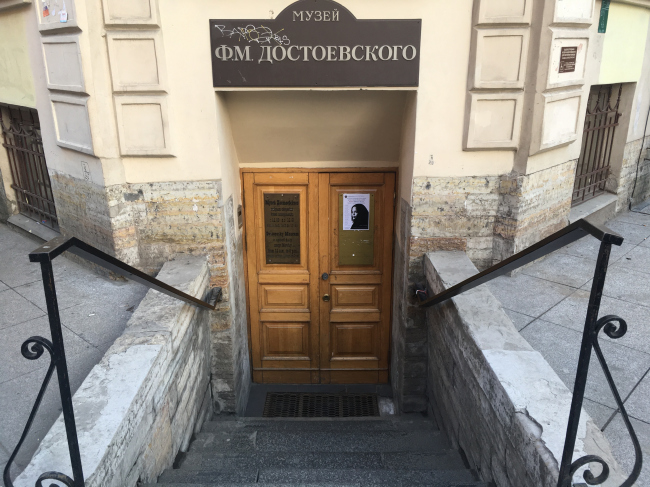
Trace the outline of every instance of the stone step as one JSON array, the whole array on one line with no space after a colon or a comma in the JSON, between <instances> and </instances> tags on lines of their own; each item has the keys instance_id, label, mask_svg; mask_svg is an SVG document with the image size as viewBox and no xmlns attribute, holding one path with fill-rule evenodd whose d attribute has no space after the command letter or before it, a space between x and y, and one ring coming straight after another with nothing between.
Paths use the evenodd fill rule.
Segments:
<instances>
[{"instance_id":1,"label":"stone step","mask_svg":"<svg viewBox=\"0 0 650 487\"><path fill-rule=\"evenodd\" d=\"M189 483L171 482L163 484L167 487L296 487L292 485L284 483L235 483L229 482L207 483ZM320 483L304 483L299 486L302 487L361 487L361 484L348 484ZM449 486L452 487L474 487L475 484L463 484L458 486ZM156 487L161 484L144 484L143 487ZM484 484L476 484L477 486L482 487Z\"/></svg>"},{"instance_id":2,"label":"stone step","mask_svg":"<svg viewBox=\"0 0 650 487\"><path fill-rule=\"evenodd\" d=\"M275 484L294 485L321 484L350 485L383 485L402 486L423 484L434 487L469 486L480 485L468 470L404 470L370 469L256 469L254 470L228 470L194 471L172 470L167 472L159 478L158 484L209 484L218 485L231 484L235 485L248 484Z\"/></svg>"},{"instance_id":3,"label":"stone step","mask_svg":"<svg viewBox=\"0 0 650 487\"><path fill-rule=\"evenodd\" d=\"M338 431L357 432L380 431L437 431L438 429L434 422L425 418L406 420L385 419L369 420L349 420L335 419L331 420L315 419L273 419L249 418L236 421L231 420L206 422L203 426L201 431L206 433L225 431L278 431L291 432Z\"/></svg>"},{"instance_id":4,"label":"stone step","mask_svg":"<svg viewBox=\"0 0 650 487\"><path fill-rule=\"evenodd\" d=\"M180 466L180 470L218 470L287 468L310 469L389 469L402 470L406 469L425 470L441 469L446 470L463 470L465 466L457 450L447 450L435 453L412 453L397 452L381 453L355 452L257 452L253 455L225 453L218 453L208 450L203 450L187 456Z\"/></svg>"},{"instance_id":5,"label":"stone step","mask_svg":"<svg viewBox=\"0 0 650 487\"><path fill-rule=\"evenodd\" d=\"M379 431L349 432L338 429L333 431L293 432L271 431L223 431L211 433L199 432L189 451L190 455L197 451L207 450L224 453L269 452L431 452L440 452L450 449L449 441L438 431Z\"/></svg>"},{"instance_id":6,"label":"stone step","mask_svg":"<svg viewBox=\"0 0 650 487\"><path fill-rule=\"evenodd\" d=\"M165 487L296 487L295 484L285 483L236 483L224 481L225 482L196 483L174 482L165 483ZM341 483L319 482L310 482L306 483L301 483L299 487L365 487L373 484L363 483ZM479 482L463 482L459 483L455 482L446 485L445 487L491 487L489 483ZM398 483L395 487L405 487L410 484L404 483ZM161 484L146 484L142 487L156 487ZM414 485L430 485L425 483L423 484L411 484Z\"/></svg>"}]
</instances>

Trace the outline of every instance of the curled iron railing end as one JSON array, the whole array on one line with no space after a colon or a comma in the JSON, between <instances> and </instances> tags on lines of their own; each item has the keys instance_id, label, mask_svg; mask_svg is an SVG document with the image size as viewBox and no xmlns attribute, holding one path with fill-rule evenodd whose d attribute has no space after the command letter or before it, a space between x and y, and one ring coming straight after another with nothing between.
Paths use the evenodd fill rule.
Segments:
<instances>
[{"instance_id":1,"label":"curled iron railing end","mask_svg":"<svg viewBox=\"0 0 650 487\"><path fill-rule=\"evenodd\" d=\"M626 334L628 327L626 321L619 317L614 315L607 315L598 320L595 327L595 338L597 341L597 336L601 329L602 329L607 336L613 339L617 339L620 338Z\"/></svg>"},{"instance_id":2,"label":"curled iron railing end","mask_svg":"<svg viewBox=\"0 0 650 487\"><path fill-rule=\"evenodd\" d=\"M35 487L44 487L42 482L46 480L54 480L62 483L68 487L75 487L74 480L68 476L64 474L57 472L50 471L44 473L40 475L36 482ZM49 484L52 486L55 484Z\"/></svg>"},{"instance_id":3,"label":"curled iron railing end","mask_svg":"<svg viewBox=\"0 0 650 487\"><path fill-rule=\"evenodd\" d=\"M10 469L30 430L43 397L55 368L58 358L51 341L45 338L38 336L32 336L25 341L21 346L21 353L27 360L38 360L44 353L46 349L50 356L50 364L27 422L20 439L17 445L11 455L3 471L3 480L6 487L14 487L13 483L11 479ZM66 475L58 472L49 471L42 474L37 480L35 484L36 487L43 487L43 481L48 480L54 480L60 482L69 487L75 487L74 481Z\"/></svg>"},{"instance_id":4,"label":"curled iron railing end","mask_svg":"<svg viewBox=\"0 0 650 487\"><path fill-rule=\"evenodd\" d=\"M602 471L598 476L594 476L589 467L583 474L583 478L588 485L599 485L605 482L609 477L610 470L608 464L601 458L595 455L586 455L573 462L570 469L570 477L572 478L575 473L582 467L591 463L599 463L602 467Z\"/></svg>"},{"instance_id":5,"label":"curled iron railing end","mask_svg":"<svg viewBox=\"0 0 650 487\"><path fill-rule=\"evenodd\" d=\"M599 334L601 330L610 338L619 339L626 334L628 327L625 320L615 315L606 315L596 321L590 340L606 378L611 391L617 404L618 409L625 424L635 449L635 463L629 477L618 487L631 487L640 475L642 464L642 457L640 444L633 429L626 410L614 382L598 341ZM601 485L609 478L610 467L603 459L595 455L587 455L571 462L570 475L571 479L576 471L580 468L591 463L599 463L602 467L602 471L598 476L594 476L590 469L585 470L583 477L587 485Z\"/></svg>"},{"instance_id":6,"label":"curled iron railing end","mask_svg":"<svg viewBox=\"0 0 650 487\"><path fill-rule=\"evenodd\" d=\"M46 349L50 356L50 364L25 427L18 443L7 462L3 472L3 480L6 487L13 487L10 471L11 467L29 432L41 403L44 394L50 381L56 365L58 358L51 341L45 338L38 336L33 336L24 341L21 347L21 353L27 360L38 360L44 353ZM42 487L42 481L47 480L56 480L62 482L67 486L74 487L74 482L66 475L56 472L46 472L39 477L36 483L36 487Z\"/></svg>"}]
</instances>

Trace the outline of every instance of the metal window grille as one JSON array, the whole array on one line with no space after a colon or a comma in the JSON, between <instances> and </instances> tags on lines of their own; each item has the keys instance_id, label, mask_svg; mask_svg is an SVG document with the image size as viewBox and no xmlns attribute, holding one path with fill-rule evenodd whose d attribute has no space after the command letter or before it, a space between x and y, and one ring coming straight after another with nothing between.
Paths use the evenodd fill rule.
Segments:
<instances>
[{"instance_id":1,"label":"metal window grille","mask_svg":"<svg viewBox=\"0 0 650 487\"><path fill-rule=\"evenodd\" d=\"M41 223L53 229L58 231L58 223L49 175L47 169L43 148L39 120L37 111L33 109L11 105L0 104L0 127L3 137L3 146L7 151L12 180L11 187L15 190L20 213Z\"/></svg>"},{"instance_id":2,"label":"metal window grille","mask_svg":"<svg viewBox=\"0 0 650 487\"><path fill-rule=\"evenodd\" d=\"M603 193L605 189L610 170L611 157L615 131L621 115L618 111L620 104L622 85L602 85L592 87L588 101L581 151L576 170L576 175L572 197L572 205L576 205Z\"/></svg>"}]
</instances>

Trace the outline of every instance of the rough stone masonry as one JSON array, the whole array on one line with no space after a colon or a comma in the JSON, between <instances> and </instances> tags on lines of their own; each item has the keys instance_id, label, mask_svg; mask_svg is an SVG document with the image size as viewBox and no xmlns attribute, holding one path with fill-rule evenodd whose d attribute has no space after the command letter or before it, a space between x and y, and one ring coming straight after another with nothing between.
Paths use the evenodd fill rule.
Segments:
<instances>
[{"instance_id":1,"label":"rough stone masonry","mask_svg":"<svg viewBox=\"0 0 650 487\"><path fill-rule=\"evenodd\" d=\"M211 313L150 289L129 321L125 330L90 373L74 396L73 402L86 487L120 487L136 485L138 481L155 482L158 476L171 465L178 452L187 450L192 436L211 415L209 322ZM71 465L62 415L52 427L41 443L30 463L15 481L16 487L33 486L36 479L43 473L54 469L71 477ZM206 257L182 255L164 265L158 276L160 280L190 295L205 299L209 286L209 272Z\"/></svg>"}]
</instances>

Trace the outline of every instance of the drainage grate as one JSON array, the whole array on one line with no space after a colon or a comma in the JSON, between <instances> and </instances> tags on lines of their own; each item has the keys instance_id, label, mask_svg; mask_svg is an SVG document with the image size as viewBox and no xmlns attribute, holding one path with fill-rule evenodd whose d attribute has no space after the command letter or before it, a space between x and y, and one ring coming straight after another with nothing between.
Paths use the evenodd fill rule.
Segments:
<instances>
[{"instance_id":1,"label":"drainage grate","mask_svg":"<svg viewBox=\"0 0 650 487\"><path fill-rule=\"evenodd\" d=\"M327 417L362 417L379 416L377 394L329 394L307 393L267 393L264 409L263 417L306 417L310 418Z\"/></svg>"}]
</instances>

